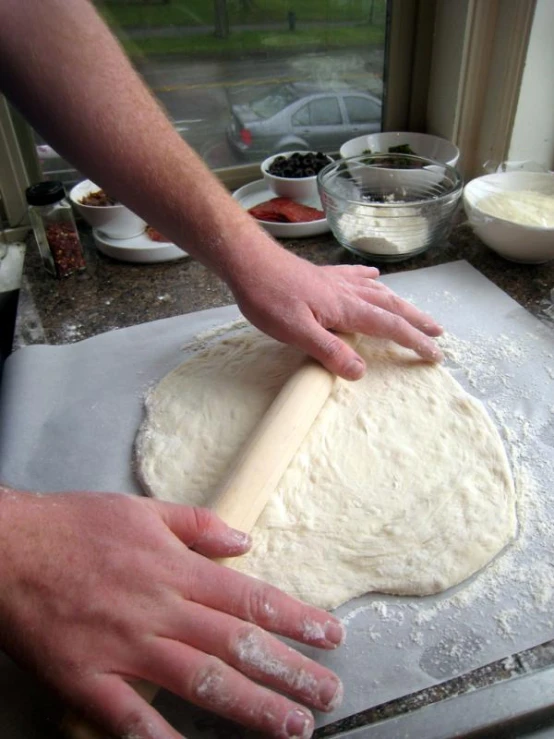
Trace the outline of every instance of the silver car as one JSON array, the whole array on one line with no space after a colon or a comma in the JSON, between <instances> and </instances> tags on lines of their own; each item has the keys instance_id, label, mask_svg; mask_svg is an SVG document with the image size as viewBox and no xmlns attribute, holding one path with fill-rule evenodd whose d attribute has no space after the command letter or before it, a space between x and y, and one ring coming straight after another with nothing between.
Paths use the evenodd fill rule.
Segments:
<instances>
[{"instance_id":1,"label":"silver car","mask_svg":"<svg viewBox=\"0 0 554 739\"><path fill-rule=\"evenodd\" d=\"M374 95L349 88L315 91L307 94L304 87L295 83L276 87L273 91L246 104L231 105L232 119L227 128L228 141L235 152L245 159L259 159L281 151L294 150L337 151L342 143L351 138L381 130L381 100Z\"/></svg>"}]
</instances>

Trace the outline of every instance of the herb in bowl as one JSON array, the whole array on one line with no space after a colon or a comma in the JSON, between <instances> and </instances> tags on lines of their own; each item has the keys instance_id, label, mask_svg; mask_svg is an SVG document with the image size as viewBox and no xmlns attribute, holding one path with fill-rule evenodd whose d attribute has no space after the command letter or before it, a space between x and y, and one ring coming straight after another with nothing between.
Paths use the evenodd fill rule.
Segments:
<instances>
[{"instance_id":1,"label":"herb in bowl","mask_svg":"<svg viewBox=\"0 0 554 739\"><path fill-rule=\"evenodd\" d=\"M401 144L388 147L388 153L393 154L403 154L413 156L417 156L416 152L413 150L409 144ZM395 158L394 161L391 160L390 166L397 168L410 168L415 166L412 160L408 159ZM362 153L369 155L374 154L385 155L385 152L374 152L370 149L364 149ZM381 166L386 166L386 160L383 161Z\"/></svg>"}]
</instances>

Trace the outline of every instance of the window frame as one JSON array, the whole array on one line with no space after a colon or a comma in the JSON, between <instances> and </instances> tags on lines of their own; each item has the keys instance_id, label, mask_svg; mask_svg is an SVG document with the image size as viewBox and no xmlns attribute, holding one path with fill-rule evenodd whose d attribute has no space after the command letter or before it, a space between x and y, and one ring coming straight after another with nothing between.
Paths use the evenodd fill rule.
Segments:
<instances>
[{"instance_id":1,"label":"window frame","mask_svg":"<svg viewBox=\"0 0 554 739\"><path fill-rule=\"evenodd\" d=\"M25 195L25 189L30 184L32 176L37 176L38 166L36 155L29 147L31 137L26 141L24 137L32 136L30 128L18 115L4 97L0 95L0 229L3 239L9 243L19 241L24 238L29 229L28 225L27 206Z\"/></svg>"},{"instance_id":2,"label":"window frame","mask_svg":"<svg viewBox=\"0 0 554 739\"><path fill-rule=\"evenodd\" d=\"M536 7L536 0L442 0L436 7L435 28L435 40L430 67L426 116L427 130L450 139L460 148L461 153L459 166L466 180L485 173L484 165L488 162L500 162L508 160L518 101L522 93L523 74L529 49L530 36Z\"/></svg>"}]
</instances>

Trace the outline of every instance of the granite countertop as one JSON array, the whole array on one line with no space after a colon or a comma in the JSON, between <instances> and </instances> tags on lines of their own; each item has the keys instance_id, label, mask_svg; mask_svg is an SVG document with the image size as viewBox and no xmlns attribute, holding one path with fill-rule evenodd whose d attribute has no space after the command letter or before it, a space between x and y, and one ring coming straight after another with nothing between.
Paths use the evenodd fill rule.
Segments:
<instances>
[{"instance_id":1,"label":"granite countertop","mask_svg":"<svg viewBox=\"0 0 554 739\"><path fill-rule=\"evenodd\" d=\"M60 281L47 274L42 267L34 240L30 238L27 250L16 333L15 346L39 343L70 343L110 330L186 313L231 304L234 300L228 288L197 261L188 257L178 261L159 264L132 264L115 261L95 250L89 230L82 228L83 239L86 249L87 268L85 272ZM554 261L544 265L520 265L506 261L484 246L465 224L454 229L447 244L430 250L421 255L399 263L378 265L383 274L432 266L464 258L532 313L540 317L548 305L550 290L554 285ZM363 263L337 244L329 234L312 238L283 241L284 247L317 264Z\"/></svg>"},{"instance_id":2,"label":"granite countertop","mask_svg":"<svg viewBox=\"0 0 554 739\"><path fill-rule=\"evenodd\" d=\"M230 304L234 300L228 288L198 262L189 258L162 264L137 265L118 262L97 252L89 231L82 229L86 251L87 271L59 282L43 270L33 238L28 242L16 332L15 346L39 343L57 344L74 342L109 330L176 315ZM511 263L499 257L480 242L466 224L453 228L448 243L404 262L378 265L383 274L432 266L461 259L465 259L533 314L549 322L554 318L549 296L554 284L554 261L544 265L523 265ZM508 658L422 692L364 712L317 731L316 736L325 737L416 709L436 701L554 664L554 641ZM281 242L286 248L317 264L362 263L358 259L341 248L330 234L313 238ZM243 733L214 717L211 729L218 737L241 737Z\"/></svg>"}]
</instances>

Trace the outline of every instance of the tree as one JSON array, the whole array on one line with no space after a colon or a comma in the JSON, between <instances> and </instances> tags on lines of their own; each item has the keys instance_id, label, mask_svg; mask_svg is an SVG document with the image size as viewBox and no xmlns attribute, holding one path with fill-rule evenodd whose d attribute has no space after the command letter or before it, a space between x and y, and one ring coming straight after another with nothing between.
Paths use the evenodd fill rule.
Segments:
<instances>
[{"instance_id":1,"label":"tree","mask_svg":"<svg viewBox=\"0 0 554 739\"><path fill-rule=\"evenodd\" d=\"M215 36L224 39L228 38L229 34L229 22L227 4L227 0L214 0L215 31Z\"/></svg>"}]
</instances>

